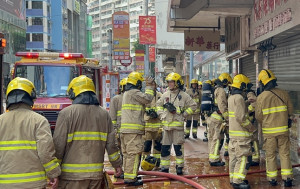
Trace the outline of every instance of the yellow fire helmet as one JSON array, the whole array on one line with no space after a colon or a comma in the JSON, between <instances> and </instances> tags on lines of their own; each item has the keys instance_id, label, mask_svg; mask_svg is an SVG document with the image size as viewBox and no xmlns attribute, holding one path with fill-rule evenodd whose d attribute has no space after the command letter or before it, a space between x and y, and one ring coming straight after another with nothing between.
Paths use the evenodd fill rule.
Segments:
<instances>
[{"instance_id":1,"label":"yellow fire helmet","mask_svg":"<svg viewBox=\"0 0 300 189\"><path fill-rule=\"evenodd\" d=\"M124 91L125 89L126 83L127 85L127 79L129 78L125 78L120 81L120 85L121 91Z\"/></svg>"},{"instance_id":2,"label":"yellow fire helmet","mask_svg":"<svg viewBox=\"0 0 300 189\"><path fill-rule=\"evenodd\" d=\"M166 78L166 81L173 81L175 82L175 86L178 87L183 86L184 84L183 80L180 74L173 72L169 74L168 74Z\"/></svg>"},{"instance_id":3,"label":"yellow fire helmet","mask_svg":"<svg viewBox=\"0 0 300 189\"><path fill-rule=\"evenodd\" d=\"M70 83L68 87L67 92L71 99L73 99L79 95L80 94L84 92L90 91L94 93L96 93L95 88L95 86L92 80L93 79L91 79L84 75L81 75L73 79Z\"/></svg>"},{"instance_id":4,"label":"yellow fire helmet","mask_svg":"<svg viewBox=\"0 0 300 189\"><path fill-rule=\"evenodd\" d=\"M14 90L22 90L29 94L29 95L32 99L36 99L36 93L34 84L29 80L25 78L16 77L11 81L10 82L8 85L6 93L6 96L8 96L10 92L12 92Z\"/></svg>"},{"instance_id":5,"label":"yellow fire helmet","mask_svg":"<svg viewBox=\"0 0 300 189\"><path fill-rule=\"evenodd\" d=\"M216 78L215 78L211 80L211 85L214 86L215 86L216 83L214 82L218 79Z\"/></svg>"},{"instance_id":6,"label":"yellow fire helmet","mask_svg":"<svg viewBox=\"0 0 300 189\"><path fill-rule=\"evenodd\" d=\"M191 84L198 84L198 80L196 79L192 79L190 83Z\"/></svg>"},{"instance_id":7,"label":"yellow fire helmet","mask_svg":"<svg viewBox=\"0 0 300 189\"><path fill-rule=\"evenodd\" d=\"M265 85L270 82L270 81L275 80L277 79L274 74L271 70L267 70L266 69L262 70L259 74L258 78L259 82L260 82L264 85Z\"/></svg>"},{"instance_id":8,"label":"yellow fire helmet","mask_svg":"<svg viewBox=\"0 0 300 189\"><path fill-rule=\"evenodd\" d=\"M200 81L198 81L198 85L202 85L204 84Z\"/></svg>"},{"instance_id":9,"label":"yellow fire helmet","mask_svg":"<svg viewBox=\"0 0 300 189\"><path fill-rule=\"evenodd\" d=\"M127 83L129 83L136 86L138 85L142 85L142 83L144 80L142 73L136 72L135 71L131 72L128 76L127 81Z\"/></svg>"},{"instance_id":10,"label":"yellow fire helmet","mask_svg":"<svg viewBox=\"0 0 300 189\"><path fill-rule=\"evenodd\" d=\"M233 81L232 80L231 76L227 73L223 73L217 78L225 85L232 84Z\"/></svg>"},{"instance_id":11,"label":"yellow fire helmet","mask_svg":"<svg viewBox=\"0 0 300 189\"><path fill-rule=\"evenodd\" d=\"M141 164L141 168L146 171L150 171L153 170L154 166L155 167L157 163L157 158L148 155L144 160L142 160Z\"/></svg>"},{"instance_id":12,"label":"yellow fire helmet","mask_svg":"<svg viewBox=\"0 0 300 189\"><path fill-rule=\"evenodd\" d=\"M247 85L250 83L250 79L246 76L242 74L239 74L235 76L233 80L233 84L229 86L242 90L243 90L247 89Z\"/></svg>"},{"instance_id":13,"label":"yellow fire helmet","mask_svg":"<svg viewBox=\"0 0 300 189\"><path fill-rule=\"evenodd\" d=\"M212 81L211 80L207 80L203 83L206 83L212 85Z\"/></svg>"}]
</instances>

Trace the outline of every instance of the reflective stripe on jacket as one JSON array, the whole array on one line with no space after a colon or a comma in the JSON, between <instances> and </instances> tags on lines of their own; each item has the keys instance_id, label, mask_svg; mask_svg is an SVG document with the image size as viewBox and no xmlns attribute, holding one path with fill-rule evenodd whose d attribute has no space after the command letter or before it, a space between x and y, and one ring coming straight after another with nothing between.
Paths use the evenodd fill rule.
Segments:
<instances>
[{"instance_id":1,"label":"reflective stripe on jacket","mask_svg":"<svg viewBox=\"0 0 300 189\"><path fill-rule=\"evenodd\" d=\"M144 134L145 130L144 116L145 110L145 105L151 102L154 96L153 87L148 86L145 90L145 93L144 93L137 89L132 89L128 91L125 92L123 97L122 106L121 126L120 131L122 133L127 133Z\"/></svg>"},{"instance_id":2,"label":"reflective stripe on jacket","mask_svg":"<svg viewBox=\"0 0 300 189\"><path fill-rule=\"evenodd\" d=\"M201 101L202 95L201 91L197 90L199 89L194 90L191 88L189 89L187 89L186 92L196 103L197 104L197 108L194 112L193 114L199 114L200 112Z\"/></svg>"},{"instance_id":3,"label":"reflective stripe on jacket","mask_svg":"<svg viewBox=\"0 0 300 189\"><path fill-rule=\"evenodd\" d=\"M158 131L159 128L162 127L162 124L159 118L154 119L150 117L147 113L144 114L145 126L145 130L148 131ZM152 100L151 102L152 103L146 104L146 111L152 110L156 112L157 113L158 108L156 106L156 102L160 99L162 95L161 93L156 91L155 96Z\"/></svg>"},{"instance_id":4,"label":"reflective stripe on jacket","mask_svg":"<svg viewBox=\"0 0 300 189\"><path fill-rule=\"evenodd\" d=\"M288 117L293 114L293 106L290 99L289 95L284 91L280 89L276 88L275 88L271 90L276 94L276 95L275 95L271 92L269 91L265 91L258 96L257 98L257 102L255 110L255 115L257 120L261 123L262 123L262 131L265 136L269 136L288 135ZM276 96L277 95L285 102L283 102Z\"/></svg>"},{"instance_id":5,"label":"reflective stripe on jacket","mask_svg":"<svg viewBox=\"0 0 300 189\"><path fill-rule=\"evenodd\" d=\"M27 188L45 188L47 183L46 181L47 177L52 178L58 177L61 173L57 158L54 155L55 151L50 129L50 125L46 118L32 111L30 106L22 103L9 106L9 112L0 115L0 139L1 137L0 146L0 188L6 189L12 189L23 188L25 184Z\"/></svg>"},{"instance_id":6,"label":"reflective stripe on jacket","mask_svg":"<svg viewBox=\"0 0 300 189\"><path fill-rule=\"evenodd\" d=\"M111 119L107 111L102 107L95 105L74 104L64 109L59 113L53 138L55 146L57 158L61 160L61 165L62 171L61 178L67 180L80 180L89 179L96 180L102 178L104 157L105 151L107 151L109 159L114 168L121 166L121 162L120 153L115 144L115 133L113 128Z\"/></svg>"},{"instance_id":7,"label":"reflective stripe on jacket","mask_svg":"<svg viewBox=\"0 0 300 189\"><path fill-rule=\"evenodd\" d=\"M184 120L188 115L192 115L195 110L197 109L197 105L195 101L186 93L178 89L172 91L169 90L163 94L161 98L157 101L158 114L162 122L164 130L184 130ZM174 114L170 113L167 109L162 107L168 102L169 102L173 104L176 108L176 113Z\"/></svg>"}]
</instances>

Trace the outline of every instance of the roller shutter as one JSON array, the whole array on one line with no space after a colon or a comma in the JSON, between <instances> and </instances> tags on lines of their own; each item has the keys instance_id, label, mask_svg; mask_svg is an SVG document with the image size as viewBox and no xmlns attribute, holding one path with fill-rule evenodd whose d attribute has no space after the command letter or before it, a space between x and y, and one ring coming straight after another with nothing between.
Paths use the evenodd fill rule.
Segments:
<instances>
[{"instance_id":1,"label":"roller shutter","mask_svg":"<svg viewBox=\"0 0 300 189\"><path fill-rule=\"evenodd\" d=\"M252 83L255 83L256 81L256 64L254 64L254 55L252 52L251 54L239 60L242 62L240 63L241 67L241 73L245 75L249 78Z\"/></svg>"}]
</instances>

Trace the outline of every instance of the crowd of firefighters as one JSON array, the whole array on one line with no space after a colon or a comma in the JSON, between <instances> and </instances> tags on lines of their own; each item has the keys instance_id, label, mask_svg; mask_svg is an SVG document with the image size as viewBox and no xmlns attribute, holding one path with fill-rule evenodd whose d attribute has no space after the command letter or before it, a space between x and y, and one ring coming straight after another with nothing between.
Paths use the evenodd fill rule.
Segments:
<instances>
[{"instance_id":1,"label":"crowd of firefighters","mask_svg":"<svg viewBox=\"0 0 300 189\"><path fill-rule=\"evenodd\" d=\"M46 188L47 177L52 188L64 188L69 189L80 188L105 188L107 183L103 171L104 154L106 150L110 163L115 169L115 177L124 179L124 183L133 186L143 185L142 179L138 175L139 166L145 171L156 170L169 173L171 147L173 146L176 156L176 173L182 176L184 164L184 143L190 136L191 130L193 138L197 139L197 127L201 125L206 126L207 137L203 141L208 142L209 152L209 161L211 166L224 166L219 154L224 142L225 156L229 156L229 166L230 182L234 188L249 189L250 185L246 179L247 172L250 166L256 166L260 163L258 139L258 132L260 128L263 135L267 174L267 178L272 186L277 186L277 174L276 153L279 152L281 167L281 175L286 187L292 187L292 167L290 157L290 149L289 130L293 108L288 94L283 90L276 88L276 78L271 70L261 70L258 79L263 90L257 97L247 76L239 74L232 79L228 73L223 73L216 79L212 81L199 82L195 79L191 80L190 88L185 90L183 81L180 75L176 73L170 73L165 79L168 85L168 90L162 94L156 90L156 85L153 78L149 77L144 79L141 73L133 72L120 82L120 94L112 98L109 113L99 105L93 81L85 75L74 78L70 83L67 90L68 95L73 104L59 113L53 138L46 118L32 111L32 107L36 98L35 88L32 82L27 79L17 77L9 83L6 94L8 111L0 116L0 188ZM141 92L145 80L145 92ZM211 86L209 92L207 86Z\"/></svg>"}]
</instances>

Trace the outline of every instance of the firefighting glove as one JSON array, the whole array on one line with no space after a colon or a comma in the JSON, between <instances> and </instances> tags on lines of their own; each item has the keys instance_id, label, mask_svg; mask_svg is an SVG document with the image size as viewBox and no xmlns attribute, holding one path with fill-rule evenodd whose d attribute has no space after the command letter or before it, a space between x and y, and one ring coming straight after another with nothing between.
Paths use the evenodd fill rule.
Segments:
<instances>
[{"instance_id":1,"label":"firefighting glove","mask_svg":"<svg viewBox=\"0 0 300 189\"><path fill-rule=\"evenodd\" d=\"M151 109L149 110L147 110L146 113L150 118L154 119L158 118L158 114L154 111L156 110Z\"/></svg>"},{"instance_id":2,"label":"firefighting glove","mask_svg":"<svg viewBox=\"0 0 300 189\"><path fill-rule=\"evenodd\" d=\"M169 103L166 103L162 106L165 108L171 113L174 114L176 113L176 108L172 103L168 102Z\"/></svg>"},{"instance_id":3,"label":"firefighting glove","mask_svg":"<svg viewBox=\"0 0 300 189\"><path fill-rule=\"evenodd\" d=\"M146 86L154 86L155 82L154 83L154 78L150 77L148 77L144 80L146 81Z\"/></svg>"}]
</instances>

